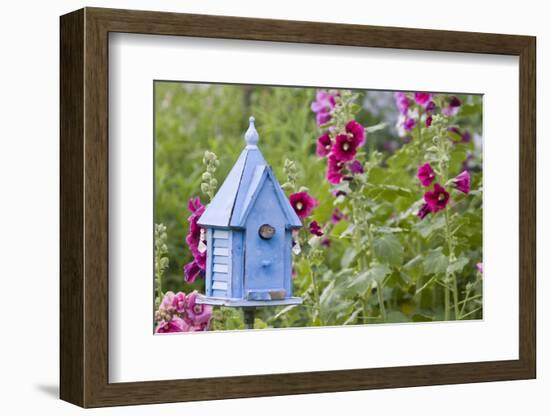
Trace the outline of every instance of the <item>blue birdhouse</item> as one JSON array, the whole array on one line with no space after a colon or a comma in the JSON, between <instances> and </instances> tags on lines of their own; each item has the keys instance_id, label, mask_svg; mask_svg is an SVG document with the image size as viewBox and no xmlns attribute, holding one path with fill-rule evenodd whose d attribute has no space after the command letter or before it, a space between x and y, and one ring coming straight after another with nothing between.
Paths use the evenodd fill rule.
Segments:
<instances>
[{"instance_id":1,"label":"blue birdhouse","mask_svg":"<svg viewBox=\"0 0 550 416\"><path fill-rule=\"evenodd\" d=\"M206 271L206 295L200 298L199 303L249 308L268 306L299 304L303 302L301 298L292 296L292 231L303 226L258 147L259 137L254 124L254 118L250 116L250 124L245 136L246 146L220 188L197 223L206 231L207 256Z\"/></svg>"}]
</instances>

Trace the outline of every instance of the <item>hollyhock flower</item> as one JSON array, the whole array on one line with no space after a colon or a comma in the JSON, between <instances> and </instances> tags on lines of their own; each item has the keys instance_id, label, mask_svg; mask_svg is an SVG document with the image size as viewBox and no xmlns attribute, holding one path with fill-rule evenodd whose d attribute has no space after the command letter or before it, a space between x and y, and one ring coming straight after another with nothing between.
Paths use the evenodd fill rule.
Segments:
<instances>
[{"instance_id":1,"label":"hollyhock flower","mask_svg":"<svg viewBox=\"0 0 550 416\"><path fill-rule=\"evenodd\" d=\"M328 238L323 238L321 241L321 245L328 248L331 244L331 240Z\"/></svg>"},{"instance_id":2,"label":"hollyhock flower","mask_svg":"<svg viewBox=\"0 0 550 416\"><path fill-rule=\"evenodd\" d=\"M343 178L342 171L344 167L344 162L340 161L334 154L330 154L328 158L327 169L327 174L326 176L329 183L334 184L339 184Z\"/></svg>"},{"instance_id":3,"label":"hollyhock flower","mask_svg":"<svg viewBox=\"0 0 550 416\"><path fill-rule=\"evenodd\" d=\"M424 199L431 213L435 213L445 208L450 200L450 195L439 183L435 183L433 191L429 191L424 194Z\"/></svg>"},{"instance_id":4,"label":"hollyhock flower","mask_svg":"<svg viewBox=\"0 0 550 416\"><path fill-rule=\"evenodd\" d=\"M479 273L483 274L483 264L482 262L478 262L476 265L476 268Z\"/></svg>"},{"instance_id":5,"label":"hollyhock flower","mask_svg":"<svg viewBox=\"0 0 550 416\"><path fill-rule=\"evenodd\" d=\"M424 203L418 212L417 215L420 219L424 219L430 212L430 208L429 208L428 204Z\"/></svg>"},{"instance_id":6,"label":"hollyhock flower","mask_svg":"<svg viewBox=\"0 0 550 416\"><path fill-rule=\"evenodd\" d=\"M331 222L334 224L336 224L340 222L344 217L344 215L340 209L336 208L335 208L331 215Z\"/></svg>"},{"instance_id":7,"label":"hollyhock flower","mask_svg":"<svg viewBox=\"0 0 550 416\"><path fill-rule=\"evenodd\" d=\"M436 107L436 106L435 102L431 101L426 105L425 110L427 113L431 113L431 112L435 111Z\"/></svg>"},{"instance_id":8,"label":"hollyhock flower","mask_svg":"<svg viewBox=\"0 0 550 416\"><path fill-rule=\"evenodd\" d=\"M304 219L310 215L312 211L318 204L317 200L315 199L306 192L302 191L290 195L289 200L296 213L300 219Z\"/></svg>"},{"instance_id":9,"label":"hollyhock flower","mask_svg":"<svg viewBox=\"0 0 550 416\"><path fill-rule=\"evenodd\" d=\"M357 152L357 148L356 143L353 138L345 134L341 134L336 137L335 143L332 148L332 155L341 161L348 161L353 160Z\"/></svg>"},{"instance_id":10,"label":"hollyhock flower","mask_svg":"<svg viewBox=\"0 0 550 416\"><path fill-rule=\"evenodd\" d=\"M332 145L332 142L330 137L328 133L324 133L326 134L321 135L317 140L316 152L319 157L326 157L330 153Z\"/></svg>"},{"instance_id":11,"label":"hollyhock flower","mask_svg":"<svg viewBox=\"0 0 550 416\"><path fill-rule=\"evenodd\" d=\"M428 106L432 99L432 94L428 93L423 93L415 92L414 95L414 99L417 104L424 108Z\"/></svg>"},{"instance_id":12,"label":"hollyhock flower","mask_svg":"<svg viewBox=\"0 0 550 416\"><path fill-rule=\"evenodd\" d=\"M461 139L463 143L469 143L471 141L471 137L472 137L470 133L469 132L465 132L461 134Z\"/></svg>"},{"instance_id":13,"label":"hollyhock flower","mask_svg":"<svg viewBox=\"0 0 550 416\"><path fill-rule=\"evenodd\" d=\"M188 202L188 208L192 214L188 217L189 229L188 233L186 237L186 242L198 266L204 271L206 267L206 251L201 253L198 248L201 238L201 231L200 227L197 223L200 217L204 212L206 208L202 204L199 197L193 199L192 197Z\"/></svg>"},{"instance_id":14,"label":"hollyhock flower","mask_svg":"<svg viewBox=\"0 0 550 416\"><path fill-rule=\"evenodd\" d=\"M447 105L443 108L442 109L442 113L446 116L453 116L457 114L462 104L460 100L455 96L453 96Z\"/></svg>"},{"instance_id":15,"label":"hollyhock flower","mask_svg":"<svg viewBox=\"0 0 550 416\"><path fill-rule=\"evenodd\" d=\"M461 142L465 143L469 143L471 140L471 134L468 132L461 132L459 128L455 126L452 126L447 129L447 131L455 134L455 135L460 137L460 141L454 140L453 141L455 144Z\"/></svg>"},{"instance_id":16,"label":"hollyhock flower","mask_svg":"<svg viewBox=\"0 0 550 416\"><path fill-rule=\"evenodd\" d=\"M425 164L420 166L418 169L417 176L419 180L424 187L428 187L431 185L435 178L435 173L433 169L429 163L425 163Z\"/></svg>"},{"instance_id":17,"label":"hollyhock flower","mask_svg":"<svg viewBox=\"0 0 550 416\"><path fill-rule=\"evenodd\" d=\"M193 283L196 279L197 277L202 276L204 269L198 264L196 260L194 260L190 262L186 264L185 264L183 268L185 276L185 281L188 283Z\"/></svg>"},{"instance_id":18,"label":"hollyhock flower","mask_svg":"<svg viewBox=\"0 0 550 416\"><path fill-rule=\"evenodd\" d=\"M317 222L318 221L312 221L309 226L309 229L310 233L316 236L323 236L324 234L320 226Z\"/></svg>"},{"instance_id":19,"label":"hollyhock flower","mask_svg":"<svg viewBox=\"0 0 550 416\"><path fill-rule=\"evenodd\" d=\"M425 121L425 125L428 129L431 126L433 119L431 115L427 117Z\"/></svg>"},{"instance_id":20,"label":"hollyhock flower","mask_svg":"<svg viewBox=\"0 0 550 416\"><path fill-rule=\"evenodd\" d=\"M352 174L360 174L364 173L364 168L362 164L358 160L355 160L349 164L349 169Z\"/></svg>"},{"instance_id":21,"label":"hollyhock flower","mask_svg":"<svg viewBox=\"0 0 550 416\"><path fill-rule=\"evenodd\" d=\"M406 118L403 124L403 127L405 131L409 131L413 130L416 125L416 120L413 118Z\"/></svg>"},{"instance_id":22,"label":"hollyhock flower","mask_svg":"<svg viewBox=\"0 0 550 416\"><path fill-rule=\"evenodd\" d=\"M468 171L464 170L458 175L453 179L453 183L456 188L461 192L468 194L470 191L470 175Z\"/></svg>"},{"instance_id":23,"label":"hollyhock flower","mask_svg":"<svg viewBox=\"0 0 550 416\"><path fill-rule=\"evenodd\" d=\"M328 92L323 90L319 90L316 95L316 99L311 105L311 109L316 115L316 120L318 126L322 125L330 121L332 112L336 104L335 97L339 94L332 94Z\"/></svg>"},{"instance_id":24,"label":"hollyhock flower","mask_svg":"<svg viewBox=\"0 0 550 416\"><path fill-rule=\"evenodd\" d=\"M356 147L361 147L365 142L365 131L364 127L354 120L350 120L345 127L346 133L352 137L355 143Z\"/></svg>"},{"instance_id":25,"label":"hollyhock flower","mask_svg":"<svg viewBox=\"0 0 550 416\"><path fill-rule=\"evenodd\" d=\"M396 105L398 109L401 114L406 115L408 111L410 106L410 102L409 99L405 93L401 92L395 92L394 95Z\"/></svg>"},{"instance_id":26,"label":"hollyhock flower","mask_svg":"<svg viewBox=\"0 0 550 416\"><path fill-rule=\"evenodd\" d=\"M197 291L194 291L187 296L187 306L186 313L187 317L193 326L199 326L203 324L208 324L211 318L212 312L212 306L203 304L197 303L197 299L198 295ZM207 330L207 326L203 329L203 330Z\"/></svg>"},{"instance_id":27,"label":"hollyhock flower","mask_svg":"<svg viewBox=\"0 0 550 416\"><path fill-rule=\"evenodd\" d=\"M168 291L164 296L159 308L168 311L174 311L179 314L183 313L185 310L185 302L186 298L185 293L181 292L176 293L175 295L173 291Z\"/></svg>"},{"instance_id":28,"label":"hollyhock flower","mask_svg":"<svg viewBox=\"0 0 550 416\"><path fill-rule=\"evenodd\" d=\"M187 332L189 329L189 325L181 318L177 316L173 316L171 320L162 320L158 323L154 333L160 334L158 333L168 333Z\"/></svg>"}]
</instances>

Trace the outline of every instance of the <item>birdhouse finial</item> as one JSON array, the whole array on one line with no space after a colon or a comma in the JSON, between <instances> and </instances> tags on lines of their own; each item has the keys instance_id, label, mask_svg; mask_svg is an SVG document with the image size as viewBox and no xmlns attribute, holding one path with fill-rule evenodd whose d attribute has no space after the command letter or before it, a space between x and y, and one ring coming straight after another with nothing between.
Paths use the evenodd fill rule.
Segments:
<instances>
[{"instance_id":1,"label":"birdhouse finial","mask_svg":"<svg viewBox=\"0 0 550 416\"><path fill-rule=\"evenodd\" d=\"M259 136L257 131L255 127L255 119L252 115L249 119L249 127L245 134L245 140L247 144L248 145L252 146L256 146L257 145L259 140Z\"/></svg>"}]
</instances>

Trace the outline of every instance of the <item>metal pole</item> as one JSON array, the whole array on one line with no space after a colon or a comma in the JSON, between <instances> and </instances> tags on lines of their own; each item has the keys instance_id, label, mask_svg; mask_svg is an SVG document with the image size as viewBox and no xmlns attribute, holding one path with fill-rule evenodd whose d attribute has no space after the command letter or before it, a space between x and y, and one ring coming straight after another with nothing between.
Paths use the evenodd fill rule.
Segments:
<instances>
[{"instance_id":1,"label":"metal pole","mask_svg":"<svg viewBox=\"0 0 550 416\"><path fill-rule=\"evenodd\" d=\"M253 307L244 307L243 309L245 328L248 329L254 329L255 312L255 308Z\"/></svg>"}]
</instances>

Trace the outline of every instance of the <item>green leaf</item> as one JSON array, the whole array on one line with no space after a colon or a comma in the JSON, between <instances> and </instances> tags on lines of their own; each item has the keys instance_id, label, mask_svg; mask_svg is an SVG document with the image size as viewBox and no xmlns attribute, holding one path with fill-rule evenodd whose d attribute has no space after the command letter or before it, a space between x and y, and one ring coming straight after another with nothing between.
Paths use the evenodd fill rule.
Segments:
<instances>
[{"instance_id":1,"label":"green leaf","mask_svg":"<svg viewBox=\"0 0 550 416\"><path fill-rule=\"evenodd\" d=\"M396 266L401 264L403 262L404 250L398 238L393 234L382 234L374 240L373 244L374 254L377 259L382 263Z\"/></svg>"},{"instance_id":2,"label":"green leaf","mask_svg":"<svg viewBox=\"0 0 550 416\"><path fill-rule=\"evenodd\" d=\"M417 280L424 275L423 261L424 259L422 255L418 255L406 263L403 268L406 272L412 279Z\"/></svg>"},{"instance_id":3,"label":"green leaf","mask_svg":"<svg viewBox=\"0 0 550 416\"><path fill-rule=\"evenodd\" d=\"M387 123L383 122L372 126L366 127L365 130L368 133L373 133L377 131L385 129L387 127Z\"/></svg>"},{"instance_id":4,"label":"green leaf","mask_svg":"<svg viewBox=\"0 0 550 416\"><path fill-rule=\"evenodd\" d=\"M349 267L357 255L357 253L355 249L351 248L347 248L342 257L341 262L342 267L345 268Z\"/></svg>"},{"instance_id":5,"label":"green leaf","mask_svg":"<svg viewBox=\"0 0 550 416\"><path fill-rule=\"evenodd\" d=\"M443 254L441 248L429 251L425 256L423 262L424 272L427 274L445 273L447 269L448 263L448 257Z\"/></svg>"},{"instance_id":6,"label":"green leaf","mask_svg":"<svg viewBox=\"0 0 550 416\"><path fill-rule=\"evenodd\" d=\"M353 279L347 287L355 290L362 295L366 292L369 286L373 282L380 282L387 275L391 272L391 269L387 266L383 264L379 264L371 267L367 270L351 278Z\"/></svg>"},{"instance_id":7,"label":"green leaf","mask_svg":"<svg viewBox=\"0 0 550 416\"><path fill-rule=\"evenodd\" d=\"M468 263L469 262L468 258L461 256L454 262L448 265L447 270L448 273L458 273L462 271L463 269Z\"/></svg>"}]
</instances>

